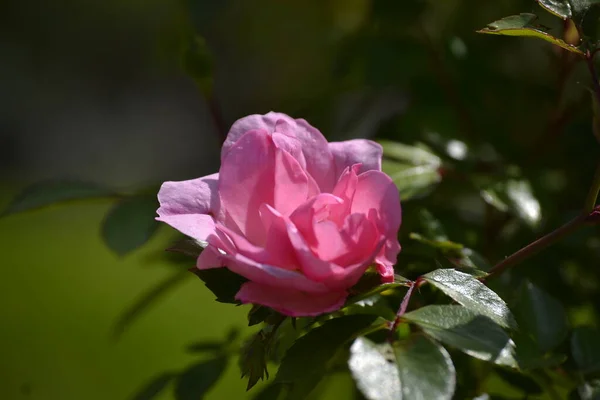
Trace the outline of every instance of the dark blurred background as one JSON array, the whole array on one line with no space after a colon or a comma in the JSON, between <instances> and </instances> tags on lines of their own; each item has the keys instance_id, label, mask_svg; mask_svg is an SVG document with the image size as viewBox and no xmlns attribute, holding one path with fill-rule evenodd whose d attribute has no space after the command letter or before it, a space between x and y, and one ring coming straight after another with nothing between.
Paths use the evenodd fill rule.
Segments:
<instances>
[{"instance_id":1,"label":"dark blurred background","mask_svg":"<svg viewBox=\"0 0 600 400\"><path fill-rule=\"evenodd\" d=\"M455 161L462 159L447 146L477 152L479 162L464 168L467 174L501 174L515 170L530 181L543 212L538 225L526 228L490 211L477 192L463 186L460 176L450 172L438 189L424 200L448 226L451 237L477 248L495 262L576 213L581 206L598 156L598 145L591 132L587 71L568 53L538 40L487 36L474 33L492 21L524 11L544 14L532 0L287 0L121 0L93 1L85 0L29 1L9 0L3 3L0 19L0 205L5 205L26 184L53 178L75 178L105 184L124 191L157 186L161 181L193 178L217 171L221 138L231 123L242 116L274 110L307 119L332 141L358 137L391 139L405 143L423 142ZM11 216L0 220L0 244L2 251L0 290L0 399L127 399L149 379L164 371L181 369L197 356L184 352L190 342L222 337L231 327L245 325L245 310L212 302L213 296L196 280L184 280L117 339L110 335L115 321L136 298L172 273L173 267L156 255L172 238L166 228L145 247L125 257L117 257L104 247L97 232L111 201L100 200ZM585 268L598 265L600 241L587 231L539 258L524 271L555 295L569 293L583 281L587 285L573 301L574 316L595 324L596 275ZM216 399L244 397L244 386L233 363L209 397ZM212 72L207 78L202 53L197 66L188 56L198 43L211 56ZM564 32L561 21L545 15L540 21L561 36ZM406 216L416 199L403 205ZM332 393L340 393L335 382L328 386Z\"/></svg>"}]
</instances>

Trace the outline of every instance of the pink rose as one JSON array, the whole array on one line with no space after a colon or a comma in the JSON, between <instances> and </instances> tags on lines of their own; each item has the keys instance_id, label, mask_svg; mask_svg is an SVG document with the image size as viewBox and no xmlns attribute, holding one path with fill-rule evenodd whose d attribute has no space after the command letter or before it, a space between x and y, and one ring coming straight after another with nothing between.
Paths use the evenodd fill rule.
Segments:
<instances>
[{"instance_id":1,"label":"pink rose","mask_svg":"<svg viewBox=\"0 0 600 400\"><path fill-rule=\"evenodd\" d=\"M376 143L368 140L356 140L328 143L320 132L302 119L293 119L284 114L271 112L265 115L253 115L240 119L233 124L221 151L221 167L219 173L188 181L163 183L158 196L160 206L157 218L194 239L207 244L197 261L197 269L225 267L249 280L241 286L235 298L241 302L264 305L289 316L311 316L336 310L344 304L350 287L356 284L369 266L375 264L384 282L393 281L393 267L400 249L397 236L401 221L401 210L398 191L391 179L381 171L382 148Z\"/></svg>"}]
</instances>

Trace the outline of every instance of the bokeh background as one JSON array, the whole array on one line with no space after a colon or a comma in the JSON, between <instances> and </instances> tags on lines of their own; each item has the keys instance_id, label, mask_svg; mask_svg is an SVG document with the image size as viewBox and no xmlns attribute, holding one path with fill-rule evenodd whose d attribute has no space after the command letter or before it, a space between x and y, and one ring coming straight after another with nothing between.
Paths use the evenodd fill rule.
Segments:
<instances>
[{"instance_id":1,"label":"bokeh background","mask_svg":"<svg viewBox=\"0 0 600 400\"><path fill-rule=\"evenodd\" d=\"M91 181L123 191L151 190L165 180L189 179L217 171L221 136L237 117L274 110L307 119L331 140L359 137L392 139L406 143L423 142L442 150L449 139L467 149L476 149L488 163L469 166L477 171L517 169L532 183L543 214L537 227L524 227L494 213L450 175L428 199L455 239L472 244L495 262L578 212L598 157L598 144L591 133L588 78L569 54L541 41L477 35L475 31L506 15L540 10L533 0L218 0L107 0L3 1L0 25L0 206L6 206L21 189L34 182L63 177ZM175 235L164 226L144 247L120 257L103 244L99 229L112 199L69 203L0 219L0 399L131 399L147 381L167 371L180 371L203 356L185 351L190 343L222 339L235 327L244 335L256 330L245 326L247 308L216 303L212 294L193 276L180 278L182 265L163 255ZM523 272L554 295L570 300L571 321L596 325L598 297L596 268L600 252L598 234L588 229L526 265ZM245 398L245 385L234 362L206 398L214 399ZM118 335L114 327L135 302L163 282L176 282ZM190 43L204 43L213 63L209 79L203 64L188 61ZM326 381L321 396L350 397L346 376ZM561 22L546 16L541 22L563 34ZM403 206L406 216L417 200L411 200ZM167 390L159 398L174 398Z\"/></svg>"}]
</instances>

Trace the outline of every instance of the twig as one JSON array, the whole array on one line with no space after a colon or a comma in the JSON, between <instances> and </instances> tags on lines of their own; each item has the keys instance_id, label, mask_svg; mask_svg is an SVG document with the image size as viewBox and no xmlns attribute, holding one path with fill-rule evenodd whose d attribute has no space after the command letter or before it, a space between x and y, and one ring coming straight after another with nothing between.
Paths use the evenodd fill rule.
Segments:
<instances>
[{"instance_id":1,"label":"twig","mask_svg":"<svg viewBox=\"0 0 600 400\"><path fill-rule=\"evenodd\" d=\"M395 319L391 326L388 338L389 343L393 342L395 332L400 322L401 318L405 313L409 303L412 293L414 289L418 284L419 280L414 281L410 283L408 290L403 299L401 303Z\"/></svg>"}]
</instances>

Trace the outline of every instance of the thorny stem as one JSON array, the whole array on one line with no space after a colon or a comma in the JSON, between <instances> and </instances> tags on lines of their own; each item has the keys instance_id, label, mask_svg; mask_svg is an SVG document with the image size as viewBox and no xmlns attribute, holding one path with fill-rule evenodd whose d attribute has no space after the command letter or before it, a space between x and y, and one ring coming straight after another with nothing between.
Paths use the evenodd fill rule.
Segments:
<instances>
[{"instance_id":1,"label":"thorny stem","mask_svg":"<svg viewBox=\"0 0 600 400\"><path fill-rule=\"evenodd\" d=\"M409 303L414 288L421 282L417 279L416 281L410 283L408 290L403 299L401 303L395 318L390 328L389 337L388 335L388 340L391 344L394 340L394 335L400 322L401 318L405 313Z\"/></svg>"},{"instance_id":2,"label":"thorny stem","mask_svg":"<svg viewBox=\"0 0 600 400\"><path fill-rule=\"evenodd\" d=\"M600 212L596 205L597 200L600 190L600 162L595 173L581 214L566 224L521 249L497 264L490 270L488 275L482 280L487 280L496 276L549 246L586 224L597 222L596 218ZM594 63L594 54L588 50L585 54L585 59L591 76L594 89L594 93L599 104L600 104L600 83Z\"/></svg>"}]
</instances>

